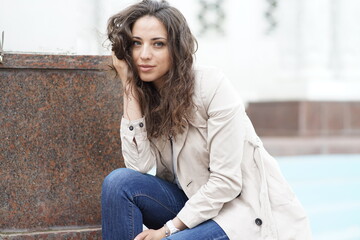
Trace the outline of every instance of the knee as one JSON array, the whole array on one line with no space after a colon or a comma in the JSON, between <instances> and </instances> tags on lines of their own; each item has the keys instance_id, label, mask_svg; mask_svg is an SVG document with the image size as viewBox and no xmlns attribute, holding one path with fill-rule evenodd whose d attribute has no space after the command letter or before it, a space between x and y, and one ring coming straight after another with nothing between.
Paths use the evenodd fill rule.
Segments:
<instances>
[{"instance_id":1,"label":"knee","mask_svg":"<svg viewBox=\"0 0 360 240\"><path fill-rule=\"evenodd\" d=\"M105 178L102 185L102 193L111 191L110 192L114 190L118 191L120 190L124 190L124 188L129 187L133 182L134 184L134 179L139 173L134 170L126 168L120 168L113 171L108 175Z\"/></svg>"},{"instance_id":2,"label":"knee","mask_svg":"<svg viewBox=\"0 0 360 240\"><path fill-rule=\"evenodd\" d=\"M112 187L110 186L116 185L120 185L123 183L124 183L129 180L130 177L131 179L131 175L133 175L135 171L130 169L124 168L121 168L114 170L109 174L104 179L102 187L105 188Z\"/></svg>"}]
</instances>

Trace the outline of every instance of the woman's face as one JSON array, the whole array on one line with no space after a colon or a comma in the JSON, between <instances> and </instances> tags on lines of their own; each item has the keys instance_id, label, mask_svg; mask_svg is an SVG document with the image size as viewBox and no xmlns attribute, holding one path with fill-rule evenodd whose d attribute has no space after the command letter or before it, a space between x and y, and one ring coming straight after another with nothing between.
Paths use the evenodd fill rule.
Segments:
<instances>
[{"instance_id":1,"label":"woman's face","mask_svg":"<svg viewBox=\"0 0 360 240\"><path fill-rule=\"evenodd\" d=\"M134 24L132 31L133 39L132 56L137 67L141 80L147 82L153 82L158 89L162 85L163 81L162 77L168 72L171 66L171 62L167 36L167 32L164 25L156 17L150 16L145 16L138 19Z\"/></svg>"}]
</instances>

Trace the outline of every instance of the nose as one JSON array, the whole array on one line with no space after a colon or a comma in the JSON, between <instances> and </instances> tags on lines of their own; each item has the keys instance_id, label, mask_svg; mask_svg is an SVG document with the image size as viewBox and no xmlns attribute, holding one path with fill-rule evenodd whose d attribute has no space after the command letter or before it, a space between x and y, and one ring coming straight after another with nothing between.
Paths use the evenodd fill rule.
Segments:
<instances>
[{"instance_id":1,"label":"nose","mask_svg":"<svg viewBox=\"0 0 360 240\"><path fill-rule=\"evenodd\" d=\"M143 46L140 53L140 57L142 60L146 60L151 59L152 54L151 51L151 47L147 45L143 45Z\"/></svg>"}]
</instances>

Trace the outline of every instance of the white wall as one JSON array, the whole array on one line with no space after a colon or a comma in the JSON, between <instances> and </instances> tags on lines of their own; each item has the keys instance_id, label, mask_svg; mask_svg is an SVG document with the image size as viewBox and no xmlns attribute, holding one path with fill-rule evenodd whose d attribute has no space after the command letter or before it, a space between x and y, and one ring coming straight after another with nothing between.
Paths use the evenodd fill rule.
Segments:
<instances>
[{"instance_id":1,"label":"white wall","mask_svg":"<svg viewBox=\"0 0 360 240\"><path fill-rule=\"evenodd\" d=\"M226 14L224 25L224 34L213 33L203 36L199 35L199 22L197 18L200 8L198 1L192 0L169 0L171 4L179 8L185 15L199 42L197 60L198 64L215 65L225 71L245 100L360 100L360 29L357 24L360 20L360 0L296 0L278 1L278 6L275 10L274 14L279 26L269 35L265 34L268 24L264 17L264 13L268 8L266 0L224 0L224 7ZM106 38L105 31L107 18L135 1L129 0L0 0L0 31L5 31L5 50L12 52L27 52L61 54L88 54L93 55L110 53L103 45Z\"/></svg>"}]
</instances>

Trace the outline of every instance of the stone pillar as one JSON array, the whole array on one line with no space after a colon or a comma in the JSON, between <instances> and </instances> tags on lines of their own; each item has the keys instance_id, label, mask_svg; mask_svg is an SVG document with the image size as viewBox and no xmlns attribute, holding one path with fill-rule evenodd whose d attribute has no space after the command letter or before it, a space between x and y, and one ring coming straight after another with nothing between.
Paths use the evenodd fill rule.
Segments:
<instances>
[{"instance_id":1,"label":"stone pillar","mask_svg":"<svg viewBox=\"0 0 360 240\"><path fill-rule=\"evenodd\" d=\"M123 166L119 130L119 126L122 110L121 82L107 70L110 58L105 56L71 56L51 55L7 54L4 59L4 63L0 65L0 230L0 239L46 239L50 238L73 239L101 239L101 214L100 205L101 185L104 178L112 170Z\"/></svg>"}]
</instances>

